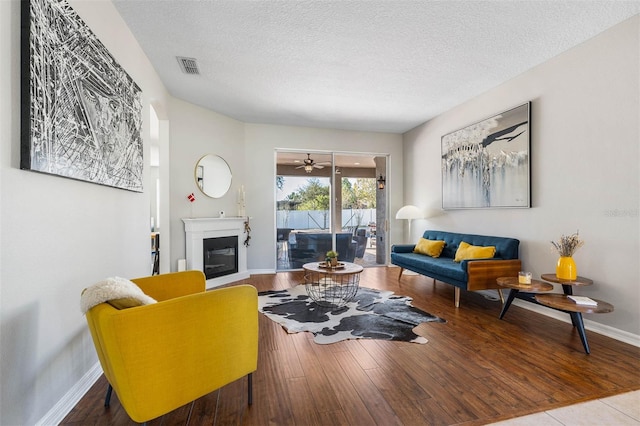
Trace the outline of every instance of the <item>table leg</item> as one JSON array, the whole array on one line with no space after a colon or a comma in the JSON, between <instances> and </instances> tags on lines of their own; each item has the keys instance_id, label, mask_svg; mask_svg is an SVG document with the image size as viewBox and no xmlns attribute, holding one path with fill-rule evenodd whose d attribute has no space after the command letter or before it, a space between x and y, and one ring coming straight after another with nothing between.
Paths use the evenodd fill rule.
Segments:
<instances>
[{"instance_id":1,"label":"table leg","mask_svg":"<svg viewBox=\"0 0 640 426\"><path fill-rule=\"evenodd\" d=\"M586 353L590 355L590 351L583 322L582 315L580 312L570 312L571 319L574 325L577 329L581 339L584 348Z\"/></svg>"},{"instance_id":2,"label":"table leg","mask_svg":"<svg viewBox=\"0 0 640 426\"><path fill-rule=\"evenodd\" d=\"M504 303L503 307L499 316L499 319L502 319L515 297L519 290L515 289L510 289L509 295Z\"/></svg>"},{"instance_id":3,"label":"table leg","mask_svg":"<svg viewBox=\"0 0 640 426\"><path fill-rule=\"evenodd\" d=\"M576 317L569 312L570 314L571 320L573 327L578 327L578 325L576 321Z\"/></svg>"}]
</instances>

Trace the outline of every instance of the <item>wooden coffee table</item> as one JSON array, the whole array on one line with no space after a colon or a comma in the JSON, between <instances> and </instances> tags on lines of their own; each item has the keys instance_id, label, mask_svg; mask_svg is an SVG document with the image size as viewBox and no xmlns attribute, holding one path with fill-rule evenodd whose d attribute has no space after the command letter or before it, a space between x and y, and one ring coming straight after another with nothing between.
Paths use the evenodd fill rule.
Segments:
<instances>
[{"instance_id":1,"label":"wooden coffee table","mask_svg":"<svg viewBox=\"0 0 640 426\"><path fill-rule=\"evenodd\" d=\"M327 307L341 307L354 297L358 291L359 285L360 274L363 270L363 266L348 262L338 262L337 268L329 266L324 262L313 262L302 265L305 273L305 285L308 296L319 305Z\"/></svg>"},{"instance_id":2,"label":"wooden coffee table","mask_svg":"<svg viewBox=\"0 0 640 426\"><path fill-rule=\"evenodd\" d=\"M543 294L535 296L536 301L541 305L567 313L570 315L573 326L577 329L584 348L586 353L589 354L590 350L587 339L582 316L583 313L608 313L614 310L614 306L602 300L592 299L597 302L597 306L593 306L579 305L567 297L573 294L573 287L588 286L593 284L593 280L579 276L574 280L566 280L558 278L554 273L541 274L541 278L546 281L557 283L562 285L564 294Z\"/></svg>"},{"instance_id":3,"label":"wooden coffee table","mask_svg":"<svg viewBox=\"0 0 640 426\"><path fill-rule=\"evenodd\" d=\"M502 277L496 279L499 286L511 289L501 311L499 319L502 319L516 296L532 302L533 294L539 292L545 292L553 290L553 285L545 282L533 279L531 280L531 284L523 284L519 283L518 277Z\"/></svg>"}]
</instances>

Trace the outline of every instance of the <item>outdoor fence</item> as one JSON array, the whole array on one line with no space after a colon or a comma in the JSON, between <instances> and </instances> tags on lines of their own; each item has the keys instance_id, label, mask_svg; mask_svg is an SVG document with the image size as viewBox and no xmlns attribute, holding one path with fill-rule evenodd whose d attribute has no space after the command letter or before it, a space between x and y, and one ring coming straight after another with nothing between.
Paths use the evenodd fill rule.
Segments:
<instances>
[{"instance_id":1,"label":"outdoor fence","mask_svg":"<svg viewBox=\"0 0 640 426\"><path fill-rule=\"evenodd\" d=\"M329 210L279 210L276 212L277 228L304 229L315 229L328 230L330 223L330 214ZM376 223L376 209L342 209L342 222L341 220L342 229L351 229L366 227L371 223Z\"/></svg>"}]
</instances>

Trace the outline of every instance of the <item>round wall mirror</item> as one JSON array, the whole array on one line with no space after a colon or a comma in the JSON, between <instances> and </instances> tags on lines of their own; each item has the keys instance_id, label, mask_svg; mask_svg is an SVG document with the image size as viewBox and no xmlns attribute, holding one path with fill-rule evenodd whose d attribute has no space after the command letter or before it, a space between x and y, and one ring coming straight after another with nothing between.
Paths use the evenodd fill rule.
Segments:
<instances>
[{"instance_id":1,"label":"round wall mirror","mask_svg":"<svg viewBox=\"0 0 640 426\"><path fill-rule=\"evenodd\" d=\"M225 160L219 156L211 154L207 154L197 162L195 170L195 179L198 186L203 193L208 196L214 198L219 198L226 194L231 185L232 177L231 171L229 166Z\"/></svg>"}]
</instances>

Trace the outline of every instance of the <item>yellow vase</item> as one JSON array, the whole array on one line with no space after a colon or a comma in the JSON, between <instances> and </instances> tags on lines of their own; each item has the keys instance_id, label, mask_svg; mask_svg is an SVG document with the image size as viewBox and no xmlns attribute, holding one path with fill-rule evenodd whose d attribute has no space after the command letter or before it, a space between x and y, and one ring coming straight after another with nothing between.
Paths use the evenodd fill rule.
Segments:
<instances>
[{"instance_id":1,"label":"yellow vase","mask_svg":"<svg viewBox=\"0 0 640 426\"><path fill-rule=\"evenodd\" d=\"M556 274L557 278L565 280L575 280L577 277L577 268L575 263L572 257L568 256L561 256L558 260L556 268Z\"/></svg>"}]
</instances>

